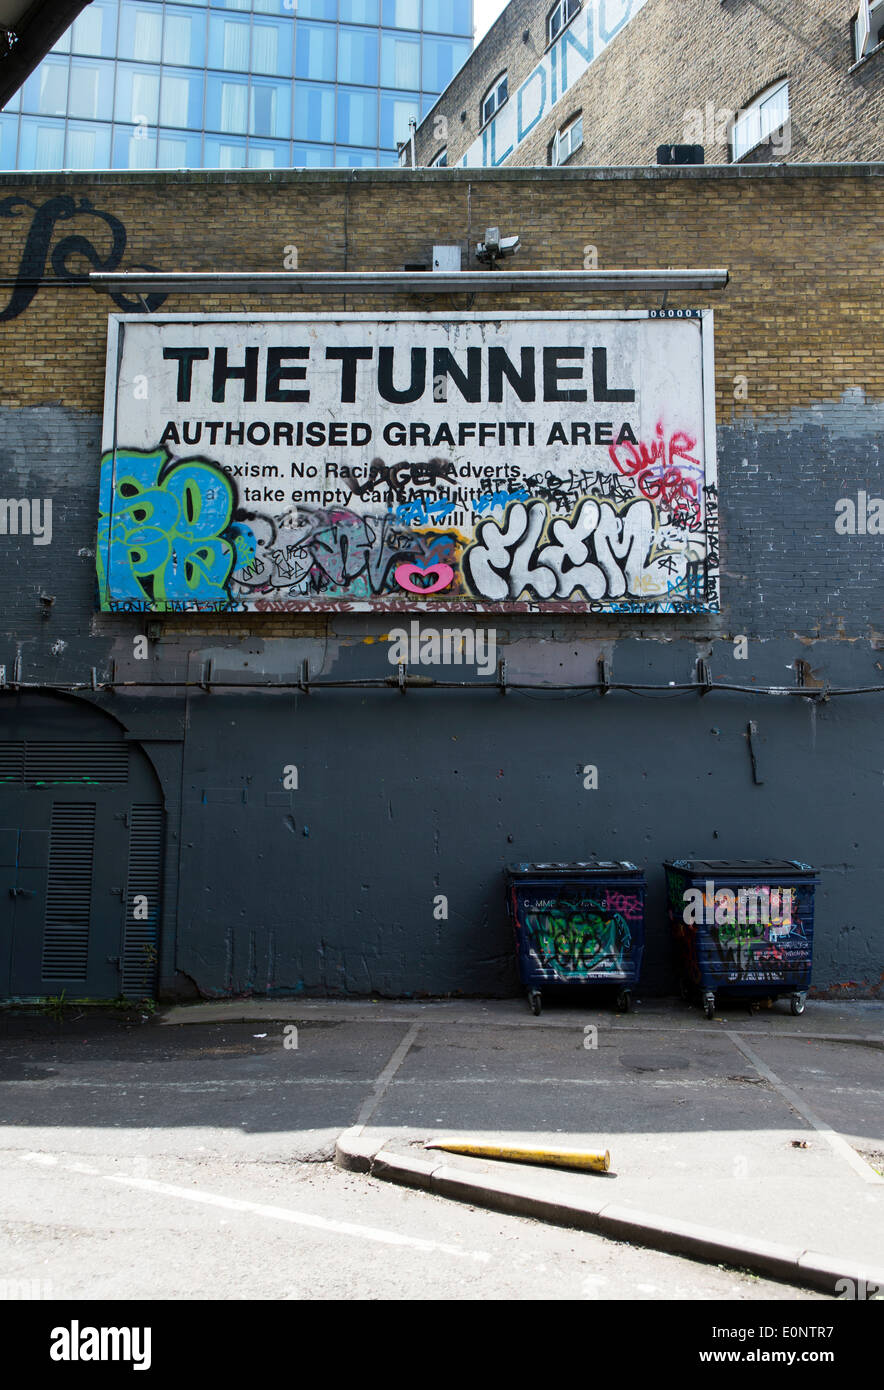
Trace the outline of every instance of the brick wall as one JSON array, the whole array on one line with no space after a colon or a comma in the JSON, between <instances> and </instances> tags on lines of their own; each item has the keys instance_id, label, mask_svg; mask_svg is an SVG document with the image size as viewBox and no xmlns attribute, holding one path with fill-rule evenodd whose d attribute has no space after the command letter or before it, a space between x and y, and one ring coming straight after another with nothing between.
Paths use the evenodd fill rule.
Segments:
<instances>
[{"instance_id":1,"label":"brick wall","mask_svg":"<svg viewBox=\"0 0 884 1390\"><path fill-rule=\"evenodd\" d=\"M884 151L884 51L855 66L851 30L858 0L697 0L649 0L505 161L505 165L547 165L549 140L571 117L582 111L584 142L569 163L600 166L655 163L657 146L667 143L702 143L707 164L729 162L727 120L773 81L789 78L792 117L790 146L763 147L747 156L753 160L802 161L879 159ZM489 84L501 70L508 69L510 101L546 50L547 0L513 0L418 128L416 146L417 163L429 163L446 143L449 165L456 165L480 132L479 105ZM702 136L691 135L688 112L702 113Z\"/></svg>"},{"instance_id":2,"label":"brick wall","mask_svg":"<svg viewBox=\"0 0 884 1390\"><path fill-rule=\"evenodd\" d=\"M87 237L98 261L109 256L112 217L126 231L122 268L280 270L292 244L304 269L393 269L428 258L433 241L472 245L490 222L522 235L521 267L580 266L589 243L603 266L727 266L732 278L726 290L668 300L716 309L716 386L721 522L722 614L691 617L509 614L494 628L510 682L591 682L602 654L614 680L659 686L694 681L701 656L716 680L754 687L796 685L801 667L813 688L882 685L884 536L835 534L836 500L883 494L884 368L880 351L880 241L884 167L831 165L724 169L345 171L5 176L0 183L0 494L54 499L53 544L40 548L27 536L0 536L0 665L35 684L121 679L136 685L82 698L104 707L155 759L168 811L167 908L161 957L163 992L257 990L504 993L516 988L499 869L510 859L632 858L649 866L649 938L643 987L654 993L673 988L660 863L664 857L783 856L812 861L823 873L817 908L816 985L835 994L881 992L880 695L843 696L826 703L734 693L584 696L486 691L261 691L262 681L297 680L306 659L313 680L391 677L383 614L137 616L95 613L94 554L108 300L87 288L42 284L20 314L4 318L34 217L56 197L73 199L47 241L58 253L65 237ZM307 300L169 297L159 311L468 310L467 294ZM659 295L475 296L476 310L656 307ZM198 688L211 662L214 680L254 684L238 694ZM297 764L301 788L280 805L282 767ZM432 906L437 892L449 896L450 920L439 925ZM757 724L755 781L745 739L748 720ZM600 789L586 792L579 769L597 763ZM148 632L149 658L136 658L132 637ZM426 673L446 682L462 674L439 666ZM736 658L736 635L748 637L746 660Z\"/></svg>"}]
</instances>

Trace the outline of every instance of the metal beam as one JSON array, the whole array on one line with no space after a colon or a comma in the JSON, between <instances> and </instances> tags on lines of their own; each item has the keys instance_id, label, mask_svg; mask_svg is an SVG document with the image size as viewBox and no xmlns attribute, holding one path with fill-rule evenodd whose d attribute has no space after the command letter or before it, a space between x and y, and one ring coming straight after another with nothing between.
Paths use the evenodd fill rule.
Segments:
<instances>
[{"instance_id":1,"label":"metal beam","mask_svg":"<svg viewBox=\"0 0 884 1390\"><path fill-rule=\"evenodd\" d=\"M8 55L0 63L0 109L7 104L57 41L91 0L34 0L34 3L6 3L0 12L0 24L16 33L17 40Z\"/></svg>"},{"instance_id":2,"label":"metal beam","mask_svg":"<svg viewBox=\"0 0 884 1390\"><path fill-rule=\"evenodd\" d=\"M398 293L421 294L494 292L584 292L596 289L650 290L704 290L725 288L729 279L728 269L650 269L423 272L406 271L214 272L90 272L89 282L96 291L109 293L214 294L381 294Z\"/></svg>"}]
</instances>

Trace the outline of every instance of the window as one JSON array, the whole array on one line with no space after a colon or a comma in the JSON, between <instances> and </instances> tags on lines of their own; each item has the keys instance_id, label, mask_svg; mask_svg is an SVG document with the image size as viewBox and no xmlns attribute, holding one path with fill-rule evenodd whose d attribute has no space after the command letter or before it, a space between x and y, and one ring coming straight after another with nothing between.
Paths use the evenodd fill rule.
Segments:
<instances>
[{"instance_id":1,"label":"window","mask_svg":"<svg viewBox=\"0 0 884 1390\"><path fill-rule=\"evenodd\" d=\"M335 59L336 29L328 25L314 25L298 22L296 34L296 77L319 81L333 81L335 77Z\"/></svg>"},{"instance_id":2,"label":"window","mask_svg":"<svg viewBox=\"0 0 884 1390\"><path fill-rule=\"evenodd\" d=\"M249 53L250 31L249 21L212 15L210 19L208 63L212 67L229 72L237 71L247 73L249 69Z\"/></svg>"},{"instance_id":3,"label":"window","mask_svg":"<svg viewBox=\"0 0 884 1390\"><path fill-rule=\"evenodd\" d=\"M377 84L378 60L378 37L376 32L341 27L339 31L338 44L338 81L359 84L373 85Z\"/></svg>"},{"instance_id":4,"label":"window","mask_svg":"<svg viewBox=\"0 0 884 1390\"><path fill-rule=\"evenodd\" d=\"M469 0L424 0L423 13L423 29L427 32L465 35L472 36L472 18Z\"/></svg>"},{"instance_id":5,"label":"window","mask_svg":"<svg viewBox=\"0 0 884 1390\"><path fill-rule=\"evenodd\" d=\"M395 28L419 30L420 26L419 21L419 0L384 0L383 7L383 25Z\"/></svg>"},{"instance_id":6,"label":"window","mask_svg":"<svg viewBox=\"0 0 884 1390\"><path fill-rule=\"evenodd\" d=\"M215 138L207 138L205 144L205 168L246 168L246 141L228 141Z\"/></svg>"},{"instance_id":7,"label":"window","mask_svg":"<svg viewBox=\"0 0 884 1390\"><path fill-rule=\"evenodd\" d=\"M385 86L410 90L420 90L420 39L403 38L389 34L383 34L381 46L381 83Z\"/></svg>"},{"instance_id":8,"label":"window","mask_svg":"<svg viewBox=\"0 0 884 1390\"><path fill-rule=\"evenodd\" d=\"M335 94L333 88L301 84L294 87L294 135L296 140L316 142L334 142L334 130Z\"/></svg>"},{"instance_id":9,"label":"window","mask_svg":"<svg viewBox=\"0 0 884 1390\"><path fill-rule=\"evenodd\" d=\"M90 6L79 15L72 28L71 41L72 52L81 55L102 55L102 45L103 14L100 7Z\"/></svg>"},{"instance_id":10,"label":"window","mask_svg":"<svg viewBox=\"0 0 884 1390\"><path fill-rule=\"evenodd\" d=\"M179 127L186 127L188 123L188 114L190 83L188 78L164 74L162 89L161 120L164 125Z\"/></svg>"},{"instance_id":11,"label":"window","mask_svg":"<svg viewBox=\"0 0 884 1390\"><path fill-rule=\"evenodd\" d=\"M43 115L65 115L67 103L68 79L68 60L46 59L27 80L23 90L22 111ZM36 165L23 167L45 167Z\"/></svg>"},{"instance_id":12,"label":"window","mask_svg":"<svg viewBox=\"0 0 884 1390\"><path fill-rule=\"evenodd\" d=\"M153 168L156 164L156 139L152 133L140 127L135 133L129 128L117 126L114 133L112 160L112 168Z\"/></svg>"},{"instance_id":13,"label":"window","mask_svg":"<svg viewBox=\"0 0 884 1390\"><path fill-rule=\"evenodd\" d=\"M168 168L201 167L200 136L181 131L172 133L161 131L158 139L157 168Z\"/></svg>"},{"instance_id":14,"label":"window","mask_svg":"<svg viewBox=\"0 0 884 1390\"><path fill-rule=\"evenodd\" d=\"M456 39L445 39L423 38L423 89L428 92L441 93L448 85L454 75L470 55L471 43Z\"/></svg>"},{"instance_id":15,"label":"window","mask_svg":"<svg viewBox=\"0 0 884 1390\"><path fill-rule=\"evenodd\" d=\"M155 125L158 119L160 80L160 70L146 67L130 67L120 63L118 67L116 88L115 115L117 121L135 124ZM127 160L122 167L129 167Z\"/></svg>"},{"instance_id":16,"label":"window","mask_svg":"<svg viewBox=\"0 0 884 1390\"><path fill-rule=\"evenodd\" d=\"M71 68L67 112L68 116L92 119L109 120L112 114L114 77L112 63L92 63L85 60L74 59Z\"/></svg>"},{"instance_id":17,"label":"window","mask_svg":"<svg viewBox=\"0 0 884 1390\"><path fill-rule=\"evenodd\" d=\"M108 166L110 158L110 130L108 126L88 127L70 121L68 128L65 167L73 169L94 169Z\"/></svg>"},{"instance_id":18,"label":"window","mask_svg":"<svg viewBox=\"0 0 884 1390\"><path fill-rule=\"evenodd\" d=\"M16 163L17 125L17 116L0 116L0 170L14 170Z\"/></svg>"},{"instance_id":19,"label":"window","mask_svg":"<svg viewBox=\"0 0 884 1390\"><path fill-rule=\"evenodd\" d=\"M19 167L26 170L45 170L60 169L63 164L64 140L64 122L53 122L23 118L21 125Z\"/></svg>"},{"instance_id":20,"label":"window","mask_svg":"<svg viewBox=\"0 0 884 1390\"><path fill-rule=\"evenodd\" d=\"M364 92L339 89L337 96L337 140L351 145L376 147L378 127L378 99L375 92Z\"/></svg>"},{"instance_id":21,"label":"window","mask_svg":"<svg viewBox=\"0 0 884 1390\"><path fill-rule=\"evenodd\" d=\"M164 22L163 45L163 62L175 65L203 66L205 59L205 33L206 25L205 16L193 11L180 10L176 7L167 7Z\"/></svg>"},{"instance_id":22,"label":"window","mask_svg":"<svg viewBox=\"0 0 884 1390\"><path fill-rule=\"evenodd\" d=\"M119 58L150 62L159 62L161 58L162 18L162 7L122 4L120 12Z\"/></svg>"},{"instance_id":23,"label":"window","mask_svg":"<svg viewBox=\"0 0 884 1390\"><path fill-rule=\"evenodd\" d=\"M341 22L377 25L379 21L378 0L340 0L340 9L339 18Z\"/></svg>"},{"instance_id":24,"label":"window","mask_svg":"<svg viewBox=\"0 0 884 1390\"><path fill-rule=\"evenodd\" d=\"M861 0L860 8L853 22L855 59L859 61L873 51L879 44L884 43L884 0Z\"/></svg>"},{"instance_id":25,"label":"window","mask_svg":"<svg viewBox=\"0 0 884 1390\"><path fill-rule=\"evenodd\" d=\"M278 25L263 21L254 21L252 29L251 72L270 75L291 76L291 58L292 38L291 29L282 24Z\"/></svg>"},{"instance_id":26,"label":"window","mask_svg":"<svg viewBox=\"0 0 884 1390\"><path fill-rule=\"evenodd\" d=\"M289 162L289 148L287 143L260 145L250 140L248 155L248 166L254 168L288 167Z\"/></svg>"},{"instance_id":27,"label":"window","mask_svg":"<svg viewBox=\"0 0 884 1390\"><path fill-rule=\"evenodd\" d=\"M337 0L298 0L298 7L297 11L298 17L331 20L337 20Z\"/></svg>"},{"instance_id":28,"label":"window","mask_svg":"<svg viewBox=\"0 0 884 1390\"><path fill-rule=\"evenodd\" d=\"M377 167L377 155L375 151L346 148L338 146L335 152L335 166L340 167Z\"/></svg>"},{"instance_id":29,"label":"window","mask_svg":"<svg viewBox=\"0 0 884 1390\"><path fill-rule=\"evenodd\" d=\"M549 13L547 19L547 44L552 43L580 10L580 0L560 0Z\"/></svg>"},{"instance_id":30,"label":"window","mask_svg":"<svg viewBox=\"0 0 884 1390\"><path fill-rule=\"evenodd\" d=\"M380 130L379 145L388 149L396 148L404 141L408 141L410 136L409 120L419 120L418 101L408 96L382 92L380 103Z\"/></svg>"},{"instance_id":31,"label":"window","mask_svg":"<svg viewBox=\"0 0 884 1390\"><path fill-rule=\"evenodd\" d=\"M248 89L247 83L222 82L220 93L220 117L217 128L225 132L245 132L247 127Z\"/></svg>"},{"instance_id":32,"label":"window","mask_svg":"<svg viewBox=\"0 0 884 1390\"><path fill-rule=\"evenodd\" d=\"M583 145L583 130L582 113L558 130L550 146L550 163L554 165L562 165Z\"/></svg>"},{"instance_id":33,"label":"window","mask_svg":"<svg viewBox=\"0 0 884 1390\"><path fill-rule=\"evenodd\" d=\"M429 167L447 167L448 163L448 154L447 147L444 147L432 160Z\"/></svg>"},{"instance_id":34,"label":"window","mask_svg":"<svg viewBox=\"0 0 884 1390\"><path fill-rule=\"evenodd\" d=\"M507 73L501 73L485 94L480 105L480 125L486 124L507 99Z\"/></svg>"},{"instance_id":35,"label":"window","mask_svg":"<svg viewBox=\"0 0 884 1390\"><path fill-rule=\"evenodd\" d=\"M774 84L753 101L735 120L731 134L732 160L736 162L786 124L790 116L788 82L784 80Z\"/></svg>"},{"instance_id":36,"label":"window","mask_svg":"<svg viewBox=\"0 0 884 1390\"><path fill-rule=\"evenodd\" d=\"M291 112L292 88L290 83L272 83L252 80L250 96L250 113L249 134L289 139L291 135Z\"/></svg>"},{"instance_id":37,"label":"window","mask_svg":"<svg viewBox=\"0 0 884 1390\"><path fill-rule=\"evenodd\" d=\"M319 167L333 167L333 151L330 147L316 146L294 146L292 153L292 167L296 168Z\"/></svg>"}]
</instances>

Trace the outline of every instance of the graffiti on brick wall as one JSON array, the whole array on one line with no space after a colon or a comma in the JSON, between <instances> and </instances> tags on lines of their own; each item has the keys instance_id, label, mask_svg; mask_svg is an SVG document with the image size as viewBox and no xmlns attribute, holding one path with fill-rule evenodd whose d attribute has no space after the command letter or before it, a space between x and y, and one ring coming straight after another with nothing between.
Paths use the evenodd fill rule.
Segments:
<instances>
[{"instance_id":1,"label":"graffiti on brick wall","mask_svg":"<svg viewBox=\"0 0 884 1390\"><path fill-rule=\"evenodd\" d=\"M235 566L252 563L255 539L249 529L233 520L234 493L229 479L215 464L203 459L172 460L164 449L148 453L132 450L122 450L103 457L97 553L99 587L103 596L126 593L132 602L163 610L173 601L227 606L230 576Z\"/></svg>"},{"instance_id":2,"label":"graffiti on brick wall","mask_svg":"<svg viewBox=\"0 0 884 1390\"><path fill-rule=\"evenodd\" d=\"M192 321L149 318L127 323L121 343L111 337L108 360L115 412L105 420L105 509L101 534L114 552L104 559L103 605L179 603L237 609L447 608L472 611L706 612L717 593L717 493L704 402L700 319L671 323L637 315L624 321L531 316L438 323L412 314L377 322L360 318L230 321L198 316ZM149 479L151 518L118 489L135 456L159 460L160 476ZM185 478L187 506L199 507L200 525L171 506Z\"/></svg>"},{"instance_id":3,"label":"graffiti on brick wall","mask_svg":"<svg viewBox=\"0 0 884 1390\"><path fill-rule=\"evenodd\" d=\"M120 219L95 207L89 199L58 195L38 205L18 195L0 199L0 217L25 219L30 209L31 218L23 237L18 266L8 301L0 311L0 322L15 319L29 307L49 266L57 279L70 283L82 283L90 271L113 271L120 267L127 244L126 228ZM119 293L110 297L119 309L131 312L155 311L166 300L164 295L147 295L143 301L129 299ZM85 233L85 227L55 239L57 230L75 218L91 218L93 235L110 237L110 246L105 255ZM139 265L135 269L154 270L153 266ZM104 224L103 228L95 226L96 221Z\"/></svg>"}]
</instances>

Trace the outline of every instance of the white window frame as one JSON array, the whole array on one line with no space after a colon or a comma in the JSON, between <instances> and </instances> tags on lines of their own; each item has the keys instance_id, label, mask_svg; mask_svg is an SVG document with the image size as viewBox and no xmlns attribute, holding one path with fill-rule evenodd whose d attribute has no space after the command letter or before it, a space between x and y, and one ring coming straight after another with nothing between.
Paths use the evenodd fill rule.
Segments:
<instances>
[{"instance_id":1,"label":"white window frame","mask_svg":"<svg viewBox=\"0 0 884 1390\"><path fill-rule=\"evenodd\" d=\"M480 103L480 128L485 126L501 108L508 98L508 70L500 72L495 80L486 90ZM489 101L494 102L486 115L486 107ZM500 97L500 90L503 85L504 89L504 95Z\"/></svg>"},{"instance_id":2,"label":"white window frame","mask_svg":"<svg viewBox=\"0 0 884 1390\"><path fill-rule=\"evenodd\" d=\"M581 8L581 0L559 0L548 13L546 27L547 47L553 43L569 25ZM558 27L553 33L553 26L558 18L559 22Z\"/></svg>"},{"instance_id":3,"label":"white window frame","mask_svg":"<svg viewBox=\"0 0 884 1390\"><path fill-rule=\"evenodd\" d=\"M448 149L447 146L442 148L432 160L429 167L447 167L448 155Z\"/></svg>"},{"instance_id":4,"label":"white window frame","mask_svg":"<svg viewBox=\"0 0 884 1390\"><path fill-rule=\"evenodd\" d=\"M557 131L551 144L551 161L553 165L561 165L567 162L570 158L583 144L583 116L581 111Z\"/></svg>"},{"instance_id":5,"label":"white window frame","mask_svg":"<svg viewBox=\"0 0 884 1390\"><path fill-rule=\"evenodd\" d=\"M778 130L783 128L792 116L789 98L789 82L786 77L772 84L757 96L738 115L733 124L731 134L732 162L736 163L752 150L765 142ZM785 90L786 112L784 119L775 119L773 113L778 111L780 104L779 98Z\"/></svg>"},{"instance_id":6,"label":"white window frame","mask_svg":"<svg viewBox=\"0 0 884 1390\"><path fill-rule=\"evenodd\" d=\"M884 23L884 0L860 0L860 7L853 23L855 60L858 62L873 52L881 45L878 36Z\"/></svg>"}]
</instances>

